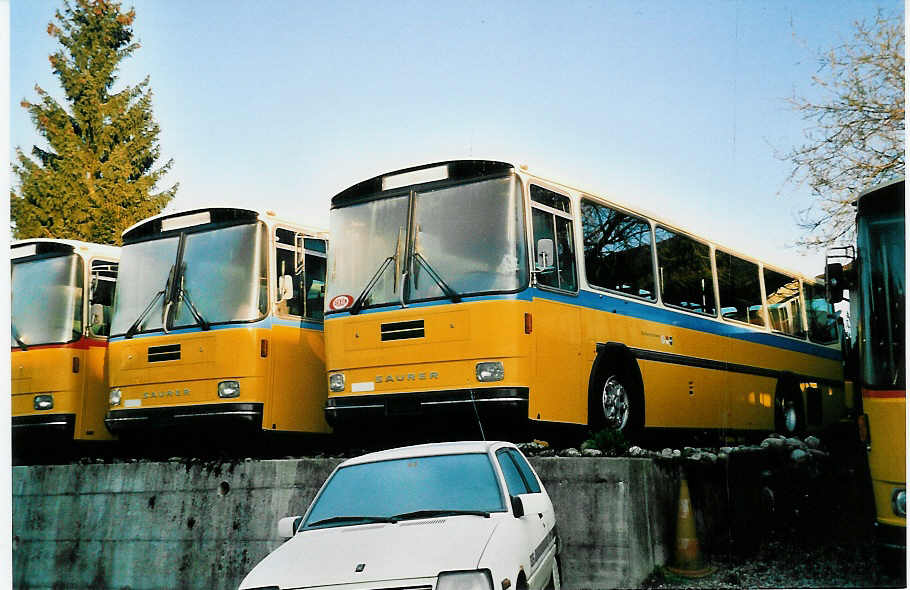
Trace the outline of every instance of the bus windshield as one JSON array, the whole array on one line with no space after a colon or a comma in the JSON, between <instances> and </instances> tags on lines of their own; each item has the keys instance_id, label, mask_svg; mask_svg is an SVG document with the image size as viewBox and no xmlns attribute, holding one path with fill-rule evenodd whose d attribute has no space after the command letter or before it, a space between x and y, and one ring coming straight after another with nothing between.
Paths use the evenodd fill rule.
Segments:
<instances>
[{"instance_id":1,"label":"bus windshield","mask_svg":"<svg viewBox=\"0 0 910 590\"><path fill-rule=\"evenodd\" d=\"M83 262L77 254L12 263L11 268L11 321L12 341L22 346L68 342L79 339L82 332Z\"/></svg>"},{"instance_id":2,"label":"bus windshield","mask_svg":"<svg viewBox=\"0 0 910 590\"><path fill-rule=\"evenodd\" d=\"M338 295L349 295L353 300L362 297L361 305L365 307L485 293L516 291L527 283L528 271L520 183L515 175L416 191L412 202L407 194L332 210L331 230L341 238L330 242L331 262L328 302ZM414 216L413 229L408 228L409 213Z\"/></svg>"},{"instance_id":3,"label":"bus windshield","mask_svg":"<svg viewBox=\"0 0 910 590\"><path fill-rule=\"evenodd\" d=\"M192 308L207 324L255 320L267 314L267 258L266 233L263 224L247 224L186 233L123 246L111 335L125 335L140 318L136 331L161 330L164 326L164 313L170 303L167 329L194 327L200 324ZM175 284L169 292L173 295L171 302L165 301L165 289L173 275ZM178 261L180 240L186 241ZM151 304L151 308L143 317L143 313Z\"/></svg>"},{"instance_id":4,"label":"bus windshield","mask_svg":"<svg viewBox=\"0 0 910 590\"><path fill-rule=\"evenodd\" d=\"M876 216L860 220L858 226L858 248L864 255L860 278L863 299L868 303L864 307L862 348L863 346L863 381L867 386L905 388L905 352L904 341L905 319L905 265L904 223L902 218Z\"/></svg>"}]
</instances>

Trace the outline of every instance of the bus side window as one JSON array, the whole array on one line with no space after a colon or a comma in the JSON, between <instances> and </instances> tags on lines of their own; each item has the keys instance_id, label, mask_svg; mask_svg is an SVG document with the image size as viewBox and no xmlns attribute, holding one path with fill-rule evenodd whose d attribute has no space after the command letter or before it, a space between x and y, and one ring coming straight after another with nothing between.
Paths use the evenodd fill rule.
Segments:
<instances>
[{"instance_id":1,"label":"bus side window","mask_svg":"<svg viewBox=\"0 0 910 590\"><path fill-rule=\"evenodd\" d=\"M799 280L795 278L764 268L764 280L770 321L772 330L800 338L805 338L805 332L803 328L800 297Z\"/></svg>"},{"instance_id":2,"label":"bus side window","mask_svg":"<svg viewBox=\"0 0 910 590\"><path fill-rule=\"evenodd\" d=\"M275 234L276 252L276 276L277 312L282 315L302 316L302 310L300 292L303 273L302 266L298 271L296 257L296 232L278 227Z\"/></svg>"},{"instance_id":3,"label":"bus side window","mask_svg":"<svg viewBox=\"0 0 910 590\"><path fill-rule=\"evenodd\" d=\"M570 201L567 197L535 185L530 185L531 200L548 207L550 211L532 206L532 218L534 242L534 268L538 284L569 291L577 291L577 279L572 221L569 215ZM556 214L557 210L565 215Z\"/></svg>"},{"instance_id":4,"label":"bus side window","mask_svg":"<svg viewBox=\"0 0 910 590\"><path fill-rule=\"evenodd\" d=\"M108 336L110 332L110 326L112 307L113 306L118 268L118 263L109 261L95 260L91 262L91 280L89 308L90 312L89 325L90 336Z\"/></svg>"},{"instance_id":5,"label":"bus side window","mask_svg":"<svg viewBox=\"0 0 910 590\"><path fill-rule=\"evenodd\" d=\"M655 237L658 259L658 275L662 299L664 304L716 317L714 289L709 246L683 235L658 226L655 230Z\"/></svg>"},{"instance_id":6,"label":"bus side window","mask_svg":"<svg viewBox=\"0 0 910 590\"><path fill-rule=\"evenodd\" d=\"M581 205L585 275L588 283L594 286L652 300L656 299L651 249L651 228L647 221L582 198Z\"/></svg>"},{"instance_id":7,"label":"bus side window","mask_svg":"<svg viewBox=\"0 0 910 590\"><path fill-rule=\"evenodd\" d=\"M723 318L764 327L765 323L762 313L762 299L757 264L742 259L722 251L716 249L715 256L721 305L723 309Z\"/></svg>"},{"instance_id":8,"label":"bus side window","mask_svg":"<svg viewBox=\"0 0 910 590\"><path fill-rule=\"evenodd\" d=\"M322 321L324 312L324 303L326 272L326 244L324 240L309 238L305 238L303 242L304 252L304 277L305 317Z\"/></svg>"}]
</instances>

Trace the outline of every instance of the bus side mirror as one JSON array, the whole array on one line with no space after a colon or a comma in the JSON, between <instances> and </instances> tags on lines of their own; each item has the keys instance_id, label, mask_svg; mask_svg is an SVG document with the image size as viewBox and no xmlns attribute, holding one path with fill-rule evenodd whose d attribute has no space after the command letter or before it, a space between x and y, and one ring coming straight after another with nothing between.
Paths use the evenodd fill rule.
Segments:
<instances>
[{"instance_id":1,"label":"bus side mirror","mask_svg":"<svg viewBox=\"0 0 910 590\"><path fill-rule=\"evenodd\" d=\"M100 326L104 324L104 306L99 303L94 303L91 305L90 320L90 326L95 327Z\"/></svg>"},{"instance_id":2,"label":"bus side mirror","mask_svg":"<svg viewBox=\"0 0 910 590\"><path fill-rule=\"evenodd\" d=\"M279 278L278 293L278 301L284 301L292 299L293 295L293 277L290 275L283 275Z\"/></svg>"},{"instance_id":3,"label":"bus side mirror","mask_svg":"<svg viewBox=\"0 0 910 590\"><path fill-rule=\"evenodd\" d=\"M833 305L844 300L843 293L844 290L852 287L854 272L850 269L846 268L840 263L831 263L826 265L825 276L826 300Z\"/></svg>"},{"instance_id":4,"label":"bus side mirror","mask_svg":"<svg viewBox=\"0 0 910 590\"><path fill-rule=\"evenodd\" d=\"M537 241L537 256L536 265L538 270L544 270L553 267L555 262L555 252L553 240L548 238L544 238Z\"/></svg>"}]
</instances>

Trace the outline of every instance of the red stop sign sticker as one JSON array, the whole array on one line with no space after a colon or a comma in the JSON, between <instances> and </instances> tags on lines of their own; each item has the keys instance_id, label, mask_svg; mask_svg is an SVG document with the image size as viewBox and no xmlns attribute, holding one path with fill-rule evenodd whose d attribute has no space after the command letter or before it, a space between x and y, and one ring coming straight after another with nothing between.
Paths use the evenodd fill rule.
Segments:
<instances>
[{"instance_id":1,"label":"red stop sign sticker","mask_svg":"<svg viewBox=\"0 0 910 590\"><path fill-rule=\"evenodd\" d=\"M345 309L349 307L353 304L354 300L353 296L342 294L334 297L330 300L329 307L333 310L337 311Z\"/></svg>"}]
</instances>

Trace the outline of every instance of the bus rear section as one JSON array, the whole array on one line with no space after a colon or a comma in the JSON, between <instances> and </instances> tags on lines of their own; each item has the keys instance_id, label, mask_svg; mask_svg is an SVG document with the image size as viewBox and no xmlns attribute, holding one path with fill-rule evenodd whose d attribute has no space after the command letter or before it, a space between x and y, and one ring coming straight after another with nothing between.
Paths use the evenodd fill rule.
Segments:
<instances>
[{"instance_id":1,"label":"bus rear section","mask_svg":"<svg viewBox=\"0 0 910 590\"><path fill-rule=\"evenodd\" d=\"M67 441L104 441L114 438L103 423L107 393L106 353L112 306L118 269L119 248L68 240L25 240L11 244L11 279L11 406L14 453L27 452L29 446L39 443L45 445Z\"/></svg>"},{"instance_id":2,"label":"bus rear section","mask_svg":"<svg viewBox=\"0 0 910 590\"><path fill-rule=\"evenodd\" d=\"M106 423L112 431L134 437L141 435L166 436L166 431L203 433L222 442L236 440L235 435L266 431L292 433L328 433L322 410L326 394L322 324L326 246L324 233L279 220L272 213L228 208L209 208L160 216L141 222L124 232L122 287L115 306L110 351L111 385Z\"/></svg>"},{"instance_id":3,"label":"bus rear section","mask_svg":"<svg viewBox=\"0 0 910 590\"><path fill-rule=\"evenodd\" d=\"M674 428L797 432L825 427L846 415L840 352L831 306L824 301L824 289L813 279L777 269L600 198L536 176L507 163L456 160L393 172L356 184L333 198L330 218L333 235L326 328L328 383L327 419L340 427L403 417L416 425L424 416L465 410L468 421L498 409L505 425L527 424L527 420L617 429L632 435L642 430Z\"/></svg>"}]
</instances>

